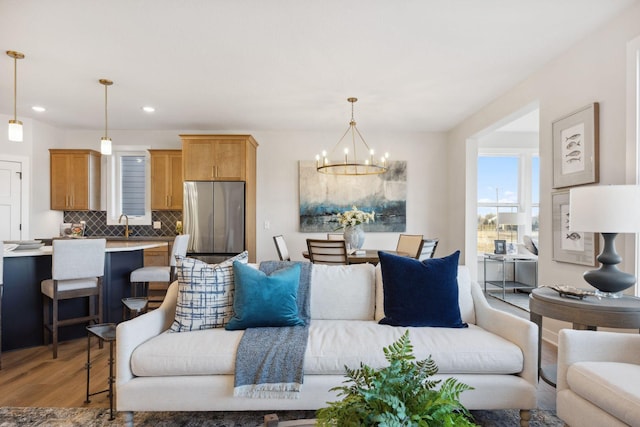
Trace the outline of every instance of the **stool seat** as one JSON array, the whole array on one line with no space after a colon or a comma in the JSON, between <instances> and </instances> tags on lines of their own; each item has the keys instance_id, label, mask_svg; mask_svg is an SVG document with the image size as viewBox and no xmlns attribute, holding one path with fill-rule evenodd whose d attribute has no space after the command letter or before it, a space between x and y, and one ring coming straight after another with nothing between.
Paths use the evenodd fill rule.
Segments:
<instances>
[{"instance_id":1,"label":"stool seat","mask_svg":"<svg viewBox=\"0 0 640 427\"><path fill-rule=\"evenodd\" d=\"M62 280L58 281L58 292L79 290L82 289L92 289L98 286L98 278L82 278L84 279ZM54 298L54 285L53 280L48 279L41 282L41 292L50 298Z\"/></svg>"},{"instance_id":2,"label":"stool seat","mask_svg":"<svg viewBox=\"0 0 640 427\"><path fill-rule=\"evenodd\" d=\"M145 310L148 304L148 299L145 297L129 297L124 299L123 297L122 302L128 310L134 312L139 313Z\"/></svg>"},{"instance_id":3,"label":"stool seat","mask_svg":"<svg viewBox=\"0 0 640 427\"><path fill-rule=\"evenodd\" d=\"M96 324L87 326L86 328L88 332L103 340L108 342L115 341L116 337L116 323L103 323L101 324Z\"/></svg>"},{"instance_id":4,"label":"stool seat","mask_svg":"<svg viewBox=\"0 0 640 427\"><path fill-rule=\"evenodd\" d=\"M145 266L137 269L131 272L130 279L131 282L169 282L171 278L171 266Z\"/></svg>"}]
</instances>

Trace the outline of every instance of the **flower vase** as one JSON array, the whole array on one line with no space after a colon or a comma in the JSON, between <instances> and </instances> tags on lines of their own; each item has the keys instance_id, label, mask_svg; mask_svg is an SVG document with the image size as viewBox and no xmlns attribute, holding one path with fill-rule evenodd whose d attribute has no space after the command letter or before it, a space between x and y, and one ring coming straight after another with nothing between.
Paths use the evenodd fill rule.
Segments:
<instances>
[{"instance_id":1,"label":"flower vase","mask_svg":"<svg viewBox=\"0 0 640 427\"><path fill-rule=\"evenodd\" d=\"M344 234L344 238L348 249L352 250L360 249L363 245L365 237L365 234L360 225L350 226L345 227Z\"/></svg>"}]
</instances>

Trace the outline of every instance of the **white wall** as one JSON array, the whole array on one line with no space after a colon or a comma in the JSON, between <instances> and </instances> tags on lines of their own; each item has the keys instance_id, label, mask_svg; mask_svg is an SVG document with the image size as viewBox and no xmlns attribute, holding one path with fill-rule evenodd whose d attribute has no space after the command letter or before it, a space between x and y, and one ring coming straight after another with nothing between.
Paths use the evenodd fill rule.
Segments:
<instances>
[{"instance_id":1,"label":"white wall","mask_svg":"<svg viewBox=\"0 0 640 427\"><path fill-rule=\"evenodd\" d=\"M451 187L449 206L465 206L465 173L456 173L467 150L467 141L515 111L537 101L540 108L540 172L541 178L539 283L583 286L582 273L588 268L578 265L552 261L552 208L551 204L552 184L552 136L551 127L553 121L592 102L600 102L600 184L624 184L627 174L625 169L626 141L626 44L640 33L640 4L633 7L582 41L524 81L461 123L448 133L449 149L449 179ZM464 209L450 209L451 219L448 238L460 246L465 244L465 233L470 232L462 227L465 222ZM618 247L624 260L620 267L625 271L634 272L634 255L632 251L619 249L633 246L624 244L624 236L619 236ZM545 319L545 338L555 341L557 328L568 325ZM467 221L467 230L471 224Z\"/></svg>"},{"instance_id":2,"label":"white wall","mask_svg":"<svg viewBox=\"0 0 640 427\"><path fill-rule=\"evenodd\" d=\"M145 145L154 148L181 148L179 133L243 133L252 134L259 144L257 160L257 260L277 259L272 235L284 234L293 259L302 259L301 251L306 250L306 238L321 235L299 232L299 205L298 160L313 160L316 153L335 144L341 135L332 133L275 131L265 132L246 130L222 130L200 131L177 130L173 131L109 131L115 145ZM376 147L385 147L395 160L406 160L408 172L407 219L407 232L442 238L438 253L445 254L458 248L449 244L446 234L448 225L446 209L447 192L446 171L446 141L443 133L400 133L378 134L367 132L367 142L376 141ZM80 131L71 130L65 132L58 148L84 148L99 149L100 130ZM364 247L395 249L398 233L367 233ZM57 233L58 222L50 225L49 235ZM38 181L45 179L48 189L48 172L46 177L39 177ZM269 229L264 228L265 220L271 224Z\"/></svg>"}]
</instances>

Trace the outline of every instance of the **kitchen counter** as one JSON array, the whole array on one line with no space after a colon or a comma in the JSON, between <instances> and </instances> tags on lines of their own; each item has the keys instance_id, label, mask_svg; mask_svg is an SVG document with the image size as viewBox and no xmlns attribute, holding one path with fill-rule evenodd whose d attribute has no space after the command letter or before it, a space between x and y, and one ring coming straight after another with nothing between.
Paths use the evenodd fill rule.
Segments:
<instances>
[{"instance_id":1,"label":"kitchen counter","mask_svg":"<svg viewBox=\"0 0 640 427\"><path fill-rule=\"evenodd\" d=\"M43 345L43 321L42 298L40 288L40 281L51 278L52 254L52 246L44 246L36 250L9 251L4 253L3 291L2 302L2 350L8 350ZM117 323L123 320L121 299L130 296L130 287L129 276L132 271L144 265L144 249L168 246L168 241L157 239L133 240L107 240L105 260L105 272L103 280L103 321ZM61 318L70 317L86 312L86 299L61 300L59 307ZM60 328L60 341L82 337L86 337L86 330L83 324Z\"/></svg>"},{"instance_id":2,"label":"kitchen counter","mask_svg":"<svg viewBox=\"0 0 640 427\"><path fill-rule=\"evenodd\" d=\"M113 240L107 239L105 252L109 253L114 252L135 251L158 247L168 246L168 242L159 239L155 240L150 240L148 238L143 240ZM52 255L52 246L44 246L34 250L21 250L5 251L4 256L5 258L16 257L33 256Z\"/></svg>"}]
</instances>

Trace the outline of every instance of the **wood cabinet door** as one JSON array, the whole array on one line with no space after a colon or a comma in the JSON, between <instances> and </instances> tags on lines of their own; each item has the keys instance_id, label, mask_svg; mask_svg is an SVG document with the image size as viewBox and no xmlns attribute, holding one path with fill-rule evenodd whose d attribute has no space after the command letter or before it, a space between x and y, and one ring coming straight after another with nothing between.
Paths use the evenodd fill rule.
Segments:
<instances>
[{"instance_id":1,"label":"wood cabinet door","mask_svg":"<svg viewBox=\"0 0 640 427\"><path fill-rule=\"evenodd\" d=\"M246 175L245 168L245 142L232 140L218 140L215 144L214 156L215 174L215 180L228 181L240 181L244 180Z\"/></svg>"},{"instance_id":2,"label":"wood cabinet door","mask_svg":"<svg viewBox=\"0 0 640 427\"><path fill-rule=\"evenodd\" d=\"M182 153L178 150L172 150L164 152L155 152L151 151L151 206L152 210L182 210L183 193L182 178Z\"/></svg>"},{"instance_id":3,"label":"wood cabinet door","mask_svg":"<svg viewBox=\"0 0 640 427\"><path fill-rule=\"evenodd\" d=\"M183 142L183 163L184 167L183 174L185 181L209 181L215 179L214 152L215 141L209 140L191 140Z\"/></svg>"},{"instance_id":4,"label":"wood cabinet door","mask_svg":"<svg viewBox=\"0 0 640 427\"><path fill-rule=\"evenodd\" d=\"M170 199L170 209L175 210L183 210L183 189L182 166L182 153L180 152L169 155L168 183Z\"/></svg>"},{"instance_id":5,"label":"wood cabinet door","mask_svg":"<svg viewBox=\"0 0 640 427\"><path fill-rule=\"evenodd\" d=\"M68 186L71 199L70 210L85 210L89 209L89 156L85 154L70 154L68 158L69 171L68 178Z\"/></svg>"},{"instance_id":6,"label":"wood cabinet door","mask_svg":"<svg viewBox=\"0 0 640 427\"><path fill-rule=\"evenodd\" d=\"M64 210L68 208L69 200L68 180L67 173L69 169L67 165L67 156L59 154L51 154L50 159L50 206L52 210Z\"/></svg>"},{"instance_id":7,"label":"wood cabinet door","mask_svg":"<svg viewBox=\"0 0 640 427\"><path fill-rule=\"evenodd\" d=\"M150 174L151 178L151 210L166 210L169 204L168 201L169 194L167 186L167 174L169 159L167 155L157 155L152 153L150 158L151 168Z\"/></svg>"}]
</instances>

